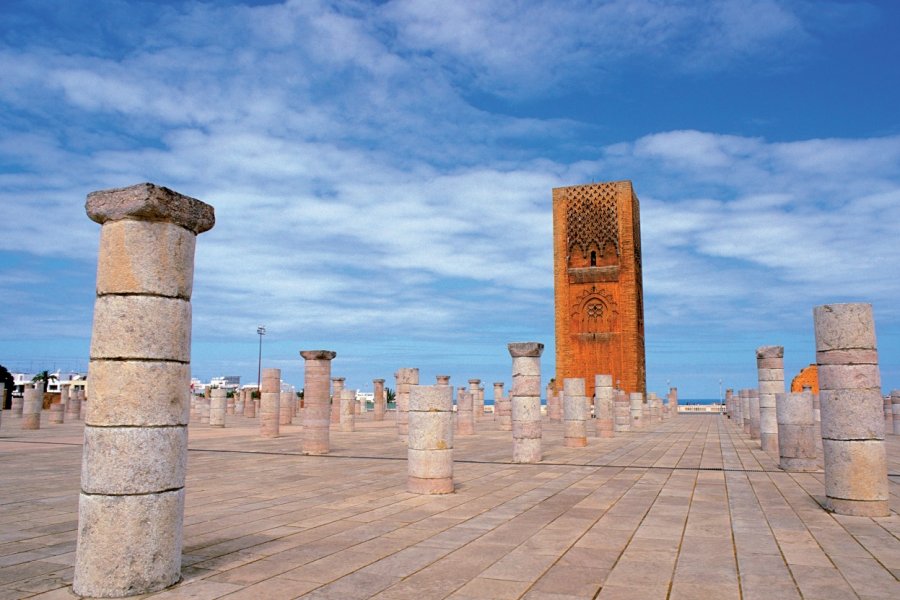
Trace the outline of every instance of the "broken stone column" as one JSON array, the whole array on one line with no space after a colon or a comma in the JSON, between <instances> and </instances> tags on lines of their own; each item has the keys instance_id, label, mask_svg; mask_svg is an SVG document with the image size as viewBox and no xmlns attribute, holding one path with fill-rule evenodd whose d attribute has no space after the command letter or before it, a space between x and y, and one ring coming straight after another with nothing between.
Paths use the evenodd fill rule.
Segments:
<instances>
[{"instance_id":1,"label":"broken stone column","mask_svg":"<svg viewBox=\"0 0 900 600\"><path fill-rule=\"evenodd\" d=\"M678 416L678 394L677 387L670 387L668 394L668 411L672 417Z\"/></svg>"},{"instance_id":2,"label":"broken stone column","mask_svg":"<svg viewBox=\"0 0 900 600\"><path fill-rule=\"evenodd\" d=\"M630 401L623 390L614 389L614 432L627 432L631 431L631 418Z\"/></svg>"},{"instance_id":3,"label":"broken stone column","mask_svg":"<svg viewBox=\"0 0 900 600\"><path fill-rule=\"evenodd\" d=\"M59 384L60 394L60 404L63 408L64 414L69 412L68 406L70 398L70 390L69 386L64 384ZM0 396L0 408L2 408L2 396Z\"/></svg>"},{"instance_id":4,"label":"broken stone column","mask_svg":"<svg viewBox=\"0 0 900 600\"><path fill-rule=\"evenodd\" d=\"M78 393L77 389L72 389L70 388L68 392L68 397L66 403L66 412L67 416L70 421L78 420L80 415L81 403L80 395Z\"/></svg>"},{"instance_id":5,"label":"broken stone column","mask_svg":"<svg viewBox=\"0 0 900 600\"><path fill-rule=\"evenodd\" d=\"M410 393L410 387L419 383L419 372L418 368L401 368L395 373L396 385L395 399L397 415L397 424L398 434L401 440L406 444L408 432L408 417Z\"/></svg>"},{"instance_id":6,"label":"broken stone column","mask_svg":"<svg viewBox=\"0 0 900 600\"><path fill-rule=\"evenodd\" d=\"M547 406L547 410L548 416L551 421L558 422L562 420L562 403L560 402L560 398L556 393L552 380L547 386L546 390Z\"/></svg>"},{"instance_id":7,"label":"broken stone column","mask_svg":"<svg viewBox=\"0 0 900 600\"><path fill-rule=\"evenodd\" d=\"M661 410L661 402L656 393L651 391L648 395L648 411L650 419L649 420L651 424L657 424L662 421Z\"/></svg>"},{"instance_id":8,"label":"broken stone column","mask_svg":"<svg viewBox=\"0 0 900 600\"><path fill-rule=\"evenodd\" d=\"M234 401L234 415L239 416L243 416L244 412L244 403L245 401L243 395L236 391L237 396Z\"/></svg>"},{"instance_id":9,"label":"broken stone column","mask_svg":"<svg viewBox=\"0 0 900 600\"><path fill-rule=\"evenodd\" d=\"M245 401L244 412L244 416L248 418L256 418L257 414L257 407L256 400L253 396L253 390L247 390Z\"/></svg>"},{"instance_id":10,"label":"broken stone column","mask_svg":"<svg viewBox=\"0 0 900 600\"><path fill-rule=\"evenodd\" d=\"M213 207L165 188L147 183L88 194L86 208L89 218L101 224L97 279L89 368L90 394L84 437L78 531L73 590L79 596L110 597L146 594L168 587L180 579L190 384L191 297L196 236L214 226Z\"/></svg>"},{"instance_id":11,"label":"broken stone column","mask_svg":"<svg viewBox=\"0 0 900 600\"><path fill-rule=\"evenodd\" d=\"M733 420L735 417L734 405L733 390L729 388L730 389L726 389L725 393L726 415L728 419ZM671 399L670 402L671 405Z\"/></svg>"},{"instance_id":12,"label":"broken stone column","mask_svg":"<svg viewBox=\"0 0 900 600\"><path fill-rule=\"evenodd\" d=\"M781 394L785 392L783 361L784 350L783 346L765 346L757 349L756 353L757 359L759 394L760 428L760 442L762 450L774 454L778 454L778 429L776 411L776 394Z\"/></svg>"},{"instance_id":13,"label":"broken stone column","mask_svg":"<svg viewBox=\"0 0 900 600\"><path fill-rule=\"evenodd\" d=\"M757 389L748 389L749 397L750 423L750 436L751 440L760 440L760 416L759 393Z\"/></svg>"},{"instance_id":14,"label":"broken stone column","mask_svg":"<svg viewBox=\"0 0 900 600\"><path fill-rule=\"evenodd\" d=\"M630 403L631 419L632 429L644 427L643 410L643 394L640 392L633 392L629 394Z\"/></svg>"},{"instance_id":15,"label":"broken stone column","mask_svg":"<svg viewBox=\"0 0 900 600\"><path fill-rule=\"evenodd\" d=\"M595 400L594 404L596 416L596 424L595 424L597 436L601 438L610 438L614 437L614 404L613 381L611 375L595 375Z\"/></svg>"},{"instance_id":16,"label":"broken stone column","mask_svg":"<svg viewBox=\"0 0 900 600\"><path fill-rule=\"evenodd\" d=\"M436 385L440 385L449 386L450 384L450 380L451 376L447 375L437 375L436 378Z\"/></svg>"},{"instance_id":17,"label":"broken stone column","mask_svg":"<svg viewBox=\"0 0 900 600\"><path fill-rule=\"evenodd\" d=\"M457 391L457 416L456 431L457 435L473 435L475 431L474 402L474 398L472 393L461 386Z\"/></svg>"},{"instance_id":18,"label":"broken stone column","mask_svg":"<svg viewBox=\"0 0 900 600\"><path fill-rule=\"evenodd\" d=\"M205 396L197 398L197 401L199 405L200 419L200 424L209 424L211 417L211 399Z\"/></svg>"},{"instance_id":19,"label":"broken stone column","mask_svg":"<svg viewBox=\"0 0 900 600\"><path fill-rule=\"evenodd\" d=\"M498 382L494 384L495 390L495 408L498 424L499 431L512 431L511 402L509 396L504 394L503 388L504 382Z\"/></svg>"},{"instance_id":20,"label":"broken stone column","mask_svg":"<svg viewBox=\"0 0 900 600\"><path fill-rule=\"evenodd\" d=\"M225 428L225 417L227 409L227 393L225 389L220 388L212 389L211 396L208 400L209 404L209 423L210 427Z\"/></svg>"},{"instance_id":21,"label":"broken stone column","mask_svg":"<svg viewBox=\"0 0 900 600\"><path fill-rule=\"evenodd\" d=\"M43 401L43 389L41 385L26 384L24 390L21 430L36 430L40 429L40 423Z\"/></svg>"},{"instance_id":22,"label":"broken stone column","mask_svg":"<svg viewBox=\"0 0 900 600\"><path fill-rule=\"evenodd\" d=\"M880 379L874 322L871 304L825 304L814 308L814 317L817 367L820 390L822 440L824 457L826 508L840 514L866 517L889 516L890 512Z\"/></svg>"},{"instance_id":23,"label":"broken stone column","mask_svg":"<svg viewBox=\"0 0 900 600\"><path fill-rule=\"evenodd\" d=\"M375 421L383 421L385 412L385 404L384 379L373 379L374 391L373 397L374 401L374 413L373 417Z\"/></svg>"},{"instance_id":24,"label":"broken stone column","mask_svg":"<svg viewBox=\"0 0 900 600\"><path fill-rule=\"evenodd\" d=\"M303 436L302 449L305 454L320 455L329 453L329 430L330 418L329 393L331 369L331 362L336 355L335 351L319 350L300 351L301 357L305 360L304 391Z\"/></svg>"},{"instance_id":25,"label":"broken stone column","mask_svg":"<svg viewBox=\"0 0 900 600\"><path fill-rule=\"evenodd\" d=\"M347 389L343 389L340 393L340 430L343 432L353 432L355 429L355 414L354 410L355 400L355 390Z\"/></svg>"},{"instance_id":26,"label":"broken stone column","mask_svg":"<svg viewBox=\"0 0 900 600\"><path fill-rule=\"evenodd\" d=\"M332 390L331 411L330 422L336 424L340 424L340 405L341 391L344 389L345 377L331 377L332 385Z\"/></svg>"},{"instance_id":27,"label":"broken stone column","mask_svg":"<svg viewBox=\"0 0 900 600\"><path fill-rule=\"evenodd\" d=\"M24 396L20 396L12 395L11 400L10 416L14 418L21 418L23 414L24 400Z\"/></svg>"},{"instance_id":28,"label":"broken stone column","mask_svg":"<svg viewBox=\"0 0 900 600\"><path fill-rule=\"evenodd\" d=\"M750 435L751 428L750 405L750 389L741 389L739 393L741 400L742 423L744 434Z\"/></svg>"},{"instance_id":29,"label":"broken stone column","mask_svg":"<svg viewBox=\"0 0 900 600\"><path fill-rule=\"evenodd\" d=\"M263 368L262 373L260 408L260 436L270 438L277 438L280 434L280 406L281 370L276 368Z\"/></svg>"},{"instance_id":30,"label":"broken stone column","mask_svg":"<svg viewBox=\"0 0 900 600\"><path fill-rule=\"evenodd\" d=\"M64 420L64 405L58 403L54 403L50 405L49 410L48 422L51 424L63 424Z\"/></svg>"},{"instance_id":31,"label":"broken stone column","mask_svg":"<svg viewBox=\"0 0 900 600\"><path fill-rule=\"evenodd\" d=\"M479 406L479 393L480 379L468 379L469 386L468 390L471 395L472 393L473 407L473 415L476 420L480 420L483 416L484 410L483 397Z\"/></svg>"},{"instance_id":32,"label":"broken stone column","mask_svg":"<svg viewBox=\"0 0 900 600\"><path fill-rule=\"evenodd\" d=\"M800 393L776 393L776 411L778 426L778 445L780 456L780 468L786 471L806 472L817 470L816 459L816 438L817 430L813 414L812 395L809 391Z\"/></svg>"},{"instance_id":33,"label":"broken stone column","mask_svg":"<svg viewBox=\"0 0 900 600\"><path fill-rule=\"evenodd\" d=\"M288 389L286 390L281 390L279 404L279 425L291 425L293 418L293 399L297 397L292 390Z\"/></svg>"},{"instance_id":34,"label":"broken stone column","mask_svg":"<svg viewBox=\"0 0 900 600\"><path fill-rule=\"evenodd\" d=\"M569 447L587 447L586 426L586 420L587 404L585 398L585 382L583 378L565 378L563 382L564 386L563 418L564 422L564 446Z\"/></svg>"},{"instance_id":35,"label":"broken stone column","mask_svg":"<svg viewBox=\"0 0 900 600\"><path fill-rule=\"evenodd\" d=\"M423 494L445 494L453 492L453 436L452 413L452 389L449 385L433 386L411 385L408 409L408 470L407 489L410 493Z\"/></svg>"},{"instance_id":36,"label":"broken stone column","mask_svg":"<svg viewBox=\"0 0 900 600\"><path fill-rule=\"evenodd\" d=\"M226 389L226 403L225 414L234 416L235 412L235 401L233 397L229 397Z\"/></svg>"},{"instance_id":37,"label":"broken stone column","mask_svg":"<svg viewBox=\"0 0 900 600\"><path fill-rule=\"evenodd\" d=\"M535 342L508 343L508 349L512 358L512 384L511 397L513 445L513 463L539 463L542 457L541 446L541 413L540 394L541 390L540 379L540 357L544 348L543 344Z\"/></svg>"},{"instance_id":38,"label":"broken stone column","mask_svg":"<svg viewBox=\"0 0 900 600\"><path fill-rule=\"evenodd\" d=\"M890 394L892 402L892 433L896 435L900 435L900 390L892 390Z\"/></svg>"}]
</instances>

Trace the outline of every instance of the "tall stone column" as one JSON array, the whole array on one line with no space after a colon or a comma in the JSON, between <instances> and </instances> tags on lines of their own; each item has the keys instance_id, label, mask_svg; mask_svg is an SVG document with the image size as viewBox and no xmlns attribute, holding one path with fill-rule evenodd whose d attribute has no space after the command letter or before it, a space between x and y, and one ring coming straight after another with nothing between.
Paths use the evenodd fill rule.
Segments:
<instances>
[{"instance_id":1,"label":"tall stone column","mask_svg":"<svg viewBox=\"0 0 900 600\"><path fill-rule=\"evenodd\" d=\"M760 416L759 393L757 389L748 389L749 397L750 423L750 436L751 440L760 440Z\"/></svg>"},{"instance_id":2,"label":"tall stone column","mask_svg":"<svg viewBox=\"0 0 900 600\"><path fill-rule=\"evenodd\" d=\"M892 402L892 433L896 435L900 435L900 390L892 390L890 395Z\"/></svg>"},{"instance_id":3,"label":"tall stone column","mask_svg":"<svg viewBox=\"0 0 900 600\"><path fill-rule=\"evenodd\" d=\"M281 389L281 370L276 368L263 368L262 373L260 408L260 436L270 438L276 438L280 436Z\"/></svg>"},{"instance_id":4,"label":"tall stone column","mask_svg":"<svg viewBox=\"0 0 900 600\"><path fill-rule=\"evenodd\" d=\"M288 390L280 390L279 411L279 425L291 425L293 418L293 399L296 398L294 392L288 389Z\"/></svg>"},{"instance_id":5,"label":"tall stone column","mask_svg":"<svg viewBox=\"0 0 900 600\"><path fill-rule=\"evenodd\" d=\"M750 389L741 389L739 393L741 401L742 427L745 434L750 435L751 428L750 405Z\"/></svg>"},{"instance_id":6,"label":"tall stone column","mask_svg":"<svg viewBox=\"0 0 900 600\"><path fill-rule=\"evenodd\" d=\"M733 389L725 389L726 414L729 419L733 420L735 417L733 390Z\"/></svg>"},{"instance_id":7,"label":"tall stone column","mask_svg":"<svg viewBox=\"0 0 900 600\"><path fill-rule=\"evenodd\" d=\"M330 422L336 424L340 424L340 404L341 392L344 388L345 381L345 377L331 377L332 385L332 390L331 411Z\"/></svg>"},{"instance_id":8,"label":"tall stone column","mask_svg":"<svg viewBox=\"0 0 900 600\"><path fill-rule=\"evenodd\" d=\"M461 386L457 391L457 408L456 431L457 435L473 435L475 431L474 402L474 398L472 393Z\"/></svg>"},{"instance_id":9,"label":"tall stone column","mask_svg":"<svg viewBox=\"0 0 900 600\"><path fill-rule=\"evenodd\" d=\"M778 454L778 428L776 412L776 394L785 393L785 387L783 361L784 350L783 346L765 346L757 349L756 353L758 373L760 421L760 441L762 450L774 454Z\"/></svg>"},{"instance_id":10,"label":"tall stone column","mask_svg":"<svg viewBox=\"0 0 900 600\"><path fill-rule=\"evenodd\" d=\"M90 398L85 422L78 529L73 590L79 596L111 597L145 594L173 585L180 577L190 383L191 297L196 236L214 226L213 207L165 188L148 183L88 194L86 214L101 225L95 305L89 364Z\"/></svg>"},{"instance_id":11,"label":"tall stone column","mask_svg":"<svg viewBox=\"0 0 900 600\"><path fill-rule=\"evenodd\" d=\"M657 424L662 421L661 410L661 401L655 392L650 392L647 403L649 411L650 421L651 424Z\"/></svg>"},{"instance_id":12,"label":"tall stone column","mask_svg":"<svg viewBox=\"0 0 900 600\"><path fill-rule=\"evenodd\" d=\"M373 417L375 421L383 421L385 412L385 404L384 379L373 379L374 392L373 396L374 400L374 415Z\"/></svg>"},{"instance_id":13,"label":"tall stone column","mask_svg":"<svg viewBox=\"0 0 900 600\"><path fill-rule=\"evenodd\" d=\"M469 387L468 391L472 394L473 406L473 415L476 420L480 420L483 416L484 411L483 398L479 407L479 393L480 379L468 379Z\"/></svg>"},{"instance_id":14,"label":"tall stone column","mask_svg":"<svg viewBox=\"0 0 900 600\"><path fill-rule=\"evenodd\" d=\"M562 420L562 404L559 397L555 391L553 381L547 385L546 391L547 405L547 411L549 419L554 422L558 422Z\"/></svg>"},{"instance_id":15,"label":"tall stone column","mask_svg":"<svg viewBox=\"0 0 900 600\"><path fill-rule=\"evenodd\" d=\"M200 424L210 424L211 414L211 398L208 398L205 396L201 397L197 397L197 401L199 405L200 417Z\"/></svg>"},{"instance_id":16,"label":"tall stone column","mask_svg":"<svg viewBox=\"0 0 900 600\"><path fill-rule=\"evenodd\" d=\"M355 400L355 390L347 389L342 389L340 395L340 430L343 432L353 432L355 429L355 414L354 410Z\"/></svg>"},{"instance_id":17,"label":"tall stone column","mask_svg":"<svg viewBox=\"0 0 900 600\"><path fill-rule=\"evenodd\" d=\"M21 426L21 430L36 430L40 429L40 424L43 400L43 389L41 385L26 384L23 393L23 402Z\"/></svg>"},{"instance_id":18,"label":"tall stone column","mask_svg":"<svg viewBox=\"0 0 900 600\"><path fill-rule=\"evenodd\" d=\"M245 398L244 412L244 416L248 418L256 418L256 401L253 397L252 389L247 391Z\"/></svg>"},{"instance_id":19,"label":"tall stone column","mask_svg":"<svg viewBox=\"0 0 900 600\"><path fill-rule=\"evenodd\" d=\"M629 399L623 390L614 389L614 432L627 432L631 431L631 418L630 403Z\"/></svg>"},{"instance_id":20,"label":"tall stone column","mask_svg":"<svg viewBox=\"0 0 900 600\"><path fill-rule=\"evenodd\" d=\"M419 383L419 372L418 368L400 368L395 375L397 381L396 386L395 400L397 413L397 422L398 434L401 440L406 444L408 433L408 419L410 392L410 387Z\"/></svg>"},{"instance_id":21,"label":"tall stone column","mask_svg":"<svg viewBox=\"0 0 900 600\"><path fill-rule=\"evenodd\" d=\"M498 428L502 431L512 431L511 410L511 406L509 397L505 396L503 388L504 382L494 382L494 400L495 410L498 422Z\"/></svg>"},{"instance_id":22,"label":"tall stone column","mask_svg":"<svg viewBox=\"0 0 900 600\"><path fill-rule=\"evenodd\" d=\"M814 307L816 350L822 419L821 423L824 458L826 506L838 514L873 517L890 515L886 455L884 440L884 424L874 321L871 304L833 304Z\"/></svg>"},{"instance_id":23,"label":"tall stone column","mask_svg":"<svg viewBox=\"0 0 900 600\"><path fill-rule=\"evenodd\" d=\"M225 418L227 407L227 393L225 389L217 388L212 390L209 402L209 425L212 427L225 428Z\"/></svg>"},{"instance_id":24,"label":"tall stone column","mask_svg":"<svg viewBox=\"0 0 900 600\"><path fill-rule=\"evenodd\" d=\"M508 343L508 349L512 358L512 384L511 397L513 445L513 463L539 463L542 457L541 446L541 409L540 398L541 386L540 357L544 348L543 344L535 342Z\"/></svg>"},{"instance_id":25,"label":"tall stone column","mask_svg":"<svg viewBox=\"0 0 900 600\"><path fill-rule=\"evenodd\" d=\"M305 454L318 455L329 453L329 448L330 406L329 407L330 391L331 362L336 356L336 352L324 350L309 350L299 352L305 362L304 389L304 397L303 434L302 449Z\"/></svg>"},{"instance_id":26,"label":"tall stone column","mask_svg":"<svg viewBox=\"0 0 900 600\"><path fill-rule=\"evenodd\" d=\"M585 398L585 382L583 378L567 378L563 379L564 389L563 417L564 421L564 446L569 447L587 447L586 426L586 420L587 404Z\"/></svg>"},{"instance_id":27,"label":"tall stone column","mask_svg":"<svg viewBox=\"0 0 900 600\"><path fill-rule=\"evenodd\" d=\"M598 437L603 438L610 438L614 437L614 398L613 381L611 375L595 375L595 392L596 432Z\"/></svg>"},{"instance_id":28,"label":"tall stone column","mask_svg":"<svg viewBox=\"0 0 900 600\"><path fill-rule=\"evenodd\" d=\"M407 490L412 493L423 494L445 494L453 492L453 437L452 414L452 389L449 385L431 386L411 385L408 409L408 469Z\"/></svg>"},{"instance_id":29,"label":"tall stone column","mask_svg":"<svg viewBox=\"0 0 900 600\"><path fill-rule=\"evenodd\" d=\"M632 429L644 427L643 408L643 394L639 392L633 392L629 394L630 403L631 419Z\"/></svg>"},{"instance_id":30,"label":"tall stone column","mask_svg":"<svg viewBox=\"0 0 900 600\"><path fill-rule=\"evenodd\" d=\"M668 408L670 416L674 417L678 415L678 394L677 387L670 387L668 393Z\"/></svg>"},{"instance_id":31,"label":"tall stone column","mask_svg":"<svg viewBox=\"0 0 900 600\"><path fill-rule=\"evenodd\" d=\"M776 393L776 410L778 425L780 468L786 471L804 472L817 470L816 459L816 438L817 430L813 414L812 395L809 391L800 393Z\"/></svg>"}]
</instances>

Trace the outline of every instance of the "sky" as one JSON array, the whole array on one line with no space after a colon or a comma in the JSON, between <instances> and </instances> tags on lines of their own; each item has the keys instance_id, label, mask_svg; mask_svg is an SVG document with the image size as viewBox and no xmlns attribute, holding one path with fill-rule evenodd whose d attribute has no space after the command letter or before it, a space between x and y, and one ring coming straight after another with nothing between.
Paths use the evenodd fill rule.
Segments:
<instances>
[{"instance_id":1,"label":"sky","mask_svg":"<svg viewBox=\"0 0 900 600\"><path fill-rule=\"evenodd\" d=\"M884 390L900 388L900 69L900 2L853 1L481 0L477 2L288 0L284 2L83 0L3 0L0 11L0 363L13 370L87 369L100 226L88 220L83 207L88 192L150 181L214 205L217 226L198 238L194 280L192 370L196 378L239 374L245 384L256 382L261 323L263 367L280 367L285 381L302 387L302 349L334 349L333 375L364 391L402 367L419 367L421 384L447 373L458 387L472 378L510 383L509 341L542 341L544 382L554 376L551 189L596 181L632 180L641 204L648 391L677 386L682 398L718 398L722 387L756 387L755 348L783 344L787 380L814 359L812 308L830 302L870 302L874 308Z\"/></svg>"}]
</instances>

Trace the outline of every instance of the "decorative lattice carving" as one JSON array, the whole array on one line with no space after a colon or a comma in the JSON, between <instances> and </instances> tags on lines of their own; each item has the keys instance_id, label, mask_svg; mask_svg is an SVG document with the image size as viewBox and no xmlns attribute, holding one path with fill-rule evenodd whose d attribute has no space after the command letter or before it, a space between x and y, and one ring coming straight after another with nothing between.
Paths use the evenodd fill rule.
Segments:
<instances>
[{"instance_id":1,"label":"decorative lattice carving","mask_svg":"<svg viewBox=\"0 0 900 600\"><path fill-rule=\"evenodd\" d=\"M580 333L614 332L616 327L618 312L615 300L611 294L604 290L598 290L595 285L590 288L585 289L576 297L571 310L571 314L574 323L577 323L576 330Z\"/></svg>"},{"instance_id":2,"label":"decorative lattice carving","mask_svg":"<svg viewBox=\"0 0 900 600\"><path fill-rule=\"evenodd\" d=\"M571 187L567 188L566 210L567 232L567 248L569 255L577 247L586 259L591 248L596 248L602 258L608 243L612 245L617 255L619 255L618 221L615 185L603 183Z\"/></svg>"}]
</instances>

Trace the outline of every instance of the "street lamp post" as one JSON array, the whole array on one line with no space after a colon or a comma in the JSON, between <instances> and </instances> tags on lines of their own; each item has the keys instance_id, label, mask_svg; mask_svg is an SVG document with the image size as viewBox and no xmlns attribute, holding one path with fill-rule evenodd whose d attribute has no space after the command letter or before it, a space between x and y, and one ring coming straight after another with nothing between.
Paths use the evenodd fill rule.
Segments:
<instances>
[{"instance_id":1,"label":"street lamp post","mask_svg":"<svg viewBox=\"0 0 900 600\"><path fill-rule=\"evenodd\" d=\"M259 336L259 348L258 371L258 385L257 389L261 394L261 358L262 338L266 333L266 329L264 325L257 326L257 333Z\"/></svg>"}]
</instances>

